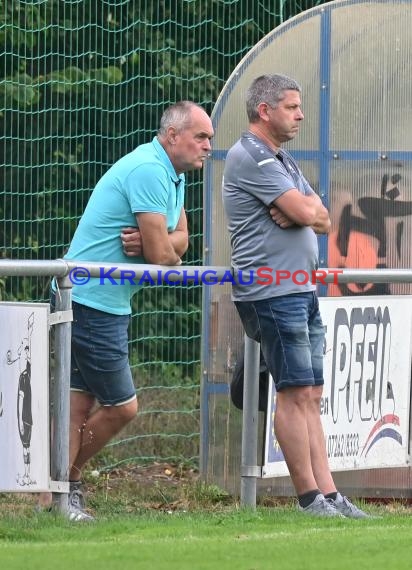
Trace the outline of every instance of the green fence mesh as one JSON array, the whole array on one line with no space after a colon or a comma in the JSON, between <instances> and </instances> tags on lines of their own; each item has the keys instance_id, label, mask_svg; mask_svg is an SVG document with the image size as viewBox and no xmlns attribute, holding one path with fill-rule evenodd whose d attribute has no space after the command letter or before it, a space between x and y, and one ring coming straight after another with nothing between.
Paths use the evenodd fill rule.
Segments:
<instances>
[{"instance_id":1,"label":"green fence mesh","mask_svg":"<svg viewBox=\"0 0 412 570\"><path fill-rule=\"evenodd\" d=\"M112 163L139 144L149 141L156 132L163 109L177 100L190 99L200 103L210 112L225 82L236 65L253 45L283 21L321 2L278 0L129 0L118 1L72 0L20 1L6 0L0 3L0 62L2 79L0 84L1 158L0 214L2 221L1 257L12 259L54 259L62 257L95 183ZM199 453L199 415L201 290L199 286L177 287L146 287L134 300L130 339L130 358L139 394L140 414L119 438L107 447L101 458L108 465L123 461L164 460L197 462ZM184 264L202 264L202 186L200 174L189 174L186 201L191 236L190 247ZM0 282L1 300L43 301L48 298L48 279L7 278Z\"/></svg>"}]
</instances>

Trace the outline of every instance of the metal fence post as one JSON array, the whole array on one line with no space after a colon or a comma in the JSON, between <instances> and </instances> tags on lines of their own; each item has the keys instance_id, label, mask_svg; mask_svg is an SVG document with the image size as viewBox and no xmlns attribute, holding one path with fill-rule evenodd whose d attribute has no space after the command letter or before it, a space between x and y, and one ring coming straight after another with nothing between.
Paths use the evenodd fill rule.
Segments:
<instances>
[{"instance_id":1,"label":"metal fence post","mask_svg":"<svg viewBox=\"0 0 412 570\"><path fill-rule=\"evenodd\" d=\"M69 438L70 416L70 373L71 351L71 320L65 320L55 325L55 374L52 393L53 410L51 432L51 477L52 481L68 482L69 472ZM71 292L72 284L67 276L57 279L58 289L56 293L56 311L71 311ZM68 505L68 493L53 492L53 502L61 512L66 512Z\"/></svg>"},{"instance_id":2,"label":"metal fence post","mask_svg":"<svg viewBox=\"0 0 412 570\"><path fill-rule=\"evenodd\" d=\"M258 434L258 407L259 385L258 381L260 354L260 344L251 339L245 335L244 383L242 431L241 470L241 506L256 508L256 480L261 474L260 468L257 464Z\"/></svg>"}]
</instances>

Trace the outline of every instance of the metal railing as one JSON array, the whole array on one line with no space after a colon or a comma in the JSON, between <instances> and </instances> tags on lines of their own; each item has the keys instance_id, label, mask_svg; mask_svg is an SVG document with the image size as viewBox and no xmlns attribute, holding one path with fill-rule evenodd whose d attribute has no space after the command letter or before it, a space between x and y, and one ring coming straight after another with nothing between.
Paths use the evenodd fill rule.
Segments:
<instances>
[{"instance_id":1,"label":"metal railing","mask_svg":"<svg viewBox=\"0 0 412 570\"><path fill-rule=\"evenodd\" d=\"M178 281L182 274L186 274L186 281L190 281L192 275L197 279L208 273L213 272L213 279L218 282L230 271L230 267L214 266L186 266L172 267L144 264L113 264L83 261L79 262L60 259L54 261L40 260L0 260L0 277L15 276L52 276L56 278L60 294L56 296L56 312L64 313L71 310L72 272L81 268L87 271L90 277L99 277L104 272L109 272L113 279L132 274L137 280L147 274L158 280L160 275L168 274L167 281ZM51 441L51 480L67 483L69 470L69 415L71 332L71 321L56 322L55 349L55 378L53 396L55 409ZM252 508L256 507L256 482L260 471L257 464L258 441L258 383L254 381L258 373L259 365L259 344L245 336L245 366L244 399L242 426L241 477L241 504ZM329 269L324 279L327 284L336 280L340 283L412 283L412 269L377 269L373 270L353 269ZM53 499L58 508L63 511L67 508L67 492L53 492Z\"/></svg>"}]
</instances>

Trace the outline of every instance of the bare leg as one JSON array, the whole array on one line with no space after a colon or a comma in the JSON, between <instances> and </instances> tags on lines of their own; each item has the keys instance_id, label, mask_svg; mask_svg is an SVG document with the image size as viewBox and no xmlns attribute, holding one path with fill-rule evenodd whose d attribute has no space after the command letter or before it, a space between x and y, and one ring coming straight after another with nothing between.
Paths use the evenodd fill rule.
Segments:
<instances>
[{"instance_id":1,"label":"bare leg","mask_svg":"<svg viewBox=\"0 0 412 570\"><path fill-rule=\"evenodd\" d=\"M312 387L293 387L285 389L277 393L275 420L275 433L285 458L296 493L300 495L317 488L318 484L312 470L310 443L310 436L308 426L308 408L310 404Z\"/></svg>"},{"instance_id":2,"label":"bare leg","mask_svg":"<svg viewBox=\"0 0 412 570\"><path fill-rule=\"evenodd\" d=\"M99 407L92 412L95 402L94 396L81 392L72 391L70 403L70 427L69 460L70 467L69 479L73 481L80 480L82 468L87 461L101 450L128 422L134 418L137 412L137 400L118 406L107 406ZM39 505L43 507L51 506L52 498L52 493L39 493Z\"/></svg>"},{"instance_id":3,"label":"bare leg","mask_svg":"<svg viewBox=\"0 0 412 570\"><path fill-rule=\"evenodd\" d=\"M311 398L308 404L308 410L307 421L310 444L310 449L312 468L318 487L324 495L329 493L336 492L336 488L329 466L326 449L324 433L320 415L320 401L322 393L322 386L313 386L312 391Z\"/></svg>"},{"instance_id":4,"label":"bare leg","mask_svg":"<svg viewBox=\"0 0 412 570\"><path fill-rule=\"evenodd\" d=\"M82 468L88 460L94 456L137 415L137 399L119 406L101 406L91 412L94 401L90 396L81 392L72 392L71 397L70 463L71 467L69 479L73 481L80 480Z\"/></svg>"},{"instance_id":5,"label":"bare leg","mask_svg":"<svg viewBox=\"0 0 412 570\"><path fill-rule=\"evenodd\" d=\"M71 480L76 480L80 479L80 472L74 477L73 470L73 465L78 455L82 445L83 433L84 427L95 404L95 398L91 395L83 392L71 391L70 396L70 426L69 449L69 463L70 467L69 478Z\"/></svg>"},{"instance_id":6,"label":"bare leg","mask_svg":"<svg viewBox=\"0 0 412 570\"><path fill-rule=\"evenodd\" d=\"M85 393L70 391L70 419L69 452L69 461L70 469L78 453L81 446L83 426L85 423L95 403L94 397ZM52 493L45 493L47 492L39 494L39 505L42 507L47 507L51 505L52 501ZM79 477L72 479L75 480L79 478ZM69 478L71 480L71 472Z\"/></svg>"},{"instance_id":7,"label":"bare leg","mask_svg":"<svg viewBox=\"0 0 412 570\"><path fill-rule=\"evenodd\" d=\"M41 492L40 494L39 492L38 503L39 507L44 508L49 508L52 503L52 493L50 492Z\"/></svg>"}]
</instances>

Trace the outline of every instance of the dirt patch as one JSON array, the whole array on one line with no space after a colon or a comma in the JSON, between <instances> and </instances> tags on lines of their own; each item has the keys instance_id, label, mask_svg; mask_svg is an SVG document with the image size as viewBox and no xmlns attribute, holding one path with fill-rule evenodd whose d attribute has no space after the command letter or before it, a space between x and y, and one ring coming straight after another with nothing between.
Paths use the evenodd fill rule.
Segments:
<instances>
[{"instance_id":1,"label":"dirt patch","mask_svg":"<svg viewBox=\"0 0 412 570\"><path fill-rule=\"evenodd\" d=\"M150 496L154 488L160 488L170 492L176 492L184 486L196 484L200 479L198 471L195 469L169 463L154 462L154 463L142 465L136 464L112 468L108 471L91 470L85 473L85 482L88 493L97 492L105 488L115 493L130 492L143 497Z\"/></svg>"},{"instance_id":2,"label":"dirt patch","mask_svg":"<svg viewBox=\"0 0 412 570\"><path fill-rule=\"evenodd\" d=\"M143 487L150 487L161 482L162 486L176 487L184 483L193 483L199 481L199 474L197 470L180 465L175 465L168 463L155 463L145 465L130 465L126 467L112 469L106 474L98 475L93 470L89 474L88 481L92 483L94 475L108 478L112 487L116 485L121 486L127 481L133 481Z\"/></svg>"},{"instance_id":3,"label":"dirt patch","mask_svg":"<svg viewBox=\"0 0 412 570\"><path fill-rule=\"evenodd\" d=\"M117 502L118 506L126 512L133 512L142 509L162 510L167 512L204 510L211 511L227 508L236 504L236 499L224 490L213 484L206 484L201 480L198 470L183 464L161 463L154 462L146 465L129 465L125 467L111 469L109 473L96 476L95 483L92 478L87 481L89 504L98 510L105 506L104 503L112 501L112 507ZM105 495L107 500L102 500Z\"/></svg>"},{"instance_id":4,"label":"dirt patch","mask_svg":"<svg viewBox=\"0 0 412 570\"><path fill-rule=\"evenodd\" d=\"M199 480L199 472L195 469L175 464L154 462L146 465L129 465L100 472L96 469L85 471L85 486L88 504L100 510L101 507L111 510L110 505L114 506L115 510L133 511L139 508L172 510L185 509L191 503L189 496L194 495L193 491ZM0 510L5 514L25 515L35 510L38 500L38 493L0 493Z\"/></svg>"}]
</instances>

